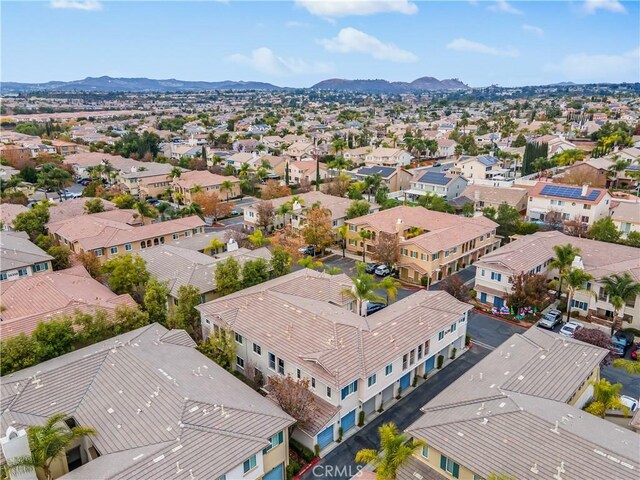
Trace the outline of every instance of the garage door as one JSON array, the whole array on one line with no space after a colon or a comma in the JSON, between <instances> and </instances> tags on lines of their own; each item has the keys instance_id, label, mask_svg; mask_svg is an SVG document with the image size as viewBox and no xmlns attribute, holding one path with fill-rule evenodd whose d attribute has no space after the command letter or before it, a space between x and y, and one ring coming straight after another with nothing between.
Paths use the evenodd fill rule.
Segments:
<instances>
[{"instance_id":1,"label":"garage door","mask_svg":"<svg viewBox=\"0 0 640 480\"><path fill-rule=\"evenodd\" d=\"M375 411L375 396L367 401L363 404L363 411L365 412L365 416L367 416Z\"/></svg>"},{"instance_id":2,"label":"garage door","mask_svg":"<svg viewBox=\"0 0 640 480\"><path fill-rule=\"evenodd\" d=\"M334 441L334 426L333 424L328 427L317 435L317 442L321 450L322 449Z\"/></svg>"},{"instance_id":3,"label":"garage door","mask_svg":"<svg viewBox=\"0 0 640 480\"><path fill-rule=\"evenodd\" d=\"M284 480L284 464L280 463L282 464L279 465L273 469L263 477L263 480Z\"/></svg>"},{"instance_id":4,"label":"garage door","mask_svg":"<svg viewBox=\"0 0 640 480\"><path fill-rule=\"evenodd\" d=\"M390 386L384 389L382 393L382 402L386 403L392 399L394 395L394 387L395 386L391 385Z\"/></svg>"},{"instance_id":5,"label":"garage door","mask_svg":"<svg viewBox=\"0 0 640 480\"><path fill-rule=\"evenodd\" d=\"M345 433L349 430L355 426L356 414L356 410L354 409L346 415L342 417L341 422L341 426L343 430L343 433Z\"/></svg>"},{"instance_id":6,"label":"garage door","mask_svg":"<svg viewBox=\"0 0 640 480\"><path fill-rule=\"evenodd\" d=\"M425 365L425 372L427 372L427 373L434 369L435 365L435 355L426 360Z\"/></svg>"},{"instance_id":7,"label":"garage door","mask_svg":"<svg viewBox=\"0 0 640 480\"><path fill-rule=\"evenodd\" d=\"M409 387L411 382L411 374L410 372L401 377L400 382L400 388L404 390L405 389Z\"/></svg>"}]
</instances>

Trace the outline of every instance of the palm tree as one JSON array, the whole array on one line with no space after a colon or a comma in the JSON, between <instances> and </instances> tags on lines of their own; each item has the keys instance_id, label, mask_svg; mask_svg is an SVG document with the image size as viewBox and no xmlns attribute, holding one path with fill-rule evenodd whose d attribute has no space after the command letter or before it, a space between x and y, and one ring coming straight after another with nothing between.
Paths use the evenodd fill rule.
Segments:
<instances>
[{"instance_id":1,"label":"palm tree","mask_svg":"<svg viewBox=\"0 0 640 480\"><path fill-rule=\"evenodd\" d=\"M363 250L362 249L363 261L364 263L366 260L365 256L366 254L366 240L371 239L373 234L369 231L365 230L361 230L357 233L361 241Z\"/></svg>"},{"instance_id":2,"label":"palm tree","mask_svg":"<svg viewBox=\"0 0 640 480\"><path fill-rule=\"evenodd\" d=\"M618 173L626 170L629 166L629 162L623 159L617 159L614 164L611 165L608 170L608 176L613 177L613 184L617 186L618 180Z\"/></svg>"},{"instance_id":3,"label":"palm tree","mask_svg":"<svg viewBox=\"0 0 640 480\"><path fill-rule=\"evenodd\" d=\"M282 204L276 209L276 214L281 217L282 217L282 221L283 227L286 223L286 216L292 212L292 206L290 202L286 202Z\"/></svg>"},{"instance_id":4,"label":"palm tree","mask_svg":"<svg viewBox=\"0 0 640 480\"><path fill-rule=\"evenodd\" d=\"M341 239L342 254L343 258L345 258L345 254L346 246L347 239L348 225L345 224L340 227L339 226L336 230L339 235Z\"/></svg>"},{"instance_id":5,"label":"palm tree","mask_svg":"<svg viewBox=\"0 0 640 480\"><path fill-rule=\"evenodd\" d=\"M183 217L189 216L196 215L202 219L204 219L204 214L200 205L196 202L192 202L187 206L180 210L180 216Z\"/></svg>"},{"instance_id":6,"label":"palm tree","mask_svg":"<svg viewBox=\"0 0 640 480\"><path fill-rule=\"evenodd\" d=\"M380 187L382 183L382 177L377 173L366 177L364 182L365 184L365 189L368 195L368 201L371 202L371 195L376 193Z\"/></svg>"},{"instance_id":7,"label":"palm tree","mask_svg":"<svg viewBox=\"0 0 640 480\"><path fill-rule=\"evenodd\" d=\"M254 247L258 248L263 246L269 243L268 239L264 237L262 230L258 229L256 229L253 233L248 236L247 238L251 243Z\"/></svg>"},{"instance_id":8,"label":"palm tree","mask_svg":"<svg viewBox=\"0 0 640 480\"><path fill-rule=\"evenodd\" d=\"M356 463L370 463L376 468L376 475L378 480L395 480L398 469L419 449L424 445L423 441L411 439L406 435L398 431L396 425L392 423L386 423L379 428L380 442L380 447L379 451L372 449L363 449L357 452L355 459Z\"/></svg>"},{"instance_id":9,"label":"palm tree","mask_svg":"<svg viewBox=\"0 0 640 480\"><path fill-rule=\"evenodd\" d=\"M134 207L137 211L140 216L148 218L156 218L158 214L157 210L146 202L138 201L134 205Z\"/></svg>"},{"instance_id":10,"label":"palm tree","mask_svg":"<svg viewBox=\"0 0 640 480\"><path fill-rule=\"evenodd\" d=\"M615 274L605 277L600 280L604 287L604 291L609 298L609 302L614 308L614 326L618 318L621 314L626 303L635 299L640 293L640 283L634 281L628 271L621 274Z\"/></svg>"},{"instance_id":11,"label":"palm tree","mask_svg":"<svg viewBox=\"0 0 640 480\"><path fill-rule=\"evenodd\" d=\"M560 278L558 288L557 297L559 299L562 291L563 275L571 266L576 256L580 254L580 249L570 244L564 245L557 245L553 247L555 257L549 265L553 269L558 270Z\"/></svg>"},{"instance_id":12,"label":"palm tree","mask_svg":"<svg viewBox=\"0 0 640 480\"><path fill-rule=\"evenodd\" d=\"M247 177L249 173L253 171L249 163L245 162L243 163L242 163L240 168L239 171L239 176L242 177Z\"/></svg>"},{"instance_id":13,"label":"palm tree","mask_svg":"<svg viewBox=\"0 0 640 480\"><path fill-rule=\"evenodd\" d=\"M64 421L66 414L60 413L48 418L42 426L30 426L27 433L31 455L14 458L8 465L8 472L25 473L35 469L44 471L45 480L53 480L51 465L55 459L64 454L68 446L78 439L97 434L93 428L78 426L69 429Z\"/></svg>"},{"instance_id":14,"label":"palm tree","mask_svg":"<svg viewBox=\"0 0 640 480\"><path fill-rule=\"evenodd\" d=\"M168 179L179 178L181 175L182 171L183 170L179 167L174 166L171 170L167 176Z\"/></svg>"},{"instance_id":15,"label":"palm tree","mask_svg":"<svg viewBox=\"0 0 640 480\"><path fill-rule=\"evenodd\" d=\"M378 287L373 276L365 272L365 264L359 261L356 266L357 275L352 279L353 283L353 288L346 288L342 290L343 295L356 301L357 305L357 313L362 316L363 310L364 301L375 302L384 302L384 299L375 293L375 291Z\"/></svg>"},{"instance_id":16,"label":"palm tree","mask_svg":"<svg viewBox=\"0 0 640 480\"><path fill-rule=\"evenodd\" d=\"M337 275L341 273L342 273L342 269L338 267L332 266L333 267L328 267L324 269L324 273L328 274L329 275Z\"/></svg>"},{"instance_id":17,"label":"palm tree","mask_svg":"<svg viewBox=\"0 0 640 480\"><path fill-rule=\"evenodd\" d=\"M319 261L315 261L312 256L307 256L298 260L298 264L304 268L307 268L312 270L317 269L319 270L323 268L323 264Z\"/></svg>"},{"instance_id":18,"label":"palm tree","mask_svg":"<svg viewBox=\"0 0 640 480\"><path fill-rule=\"evenodd\" d=\"M621 358L614 360L613 365L615 368L619 368L626 371L629 375L640 375L640 361L636 360L629 360Z\"/></svg>"},{"instance_id":19,"label":"palm tree","mask_svg":"<svg viewBox=\"0 0 640 480\"><path fill-rule=\"evenodd\" d=\"M210 242L209 244L204 250L209 253L212 252L215 254L222 250L224 247L225 243L220 240L217 238L213 238Z\"/></svg>"},{"instance_id":20,"label":"palm tree","mask_svg":"<svg viewBox=\"0 0 640 480\"><path fill-rule=\"evenodd\" d=\"M330 166L328 167L338 170L338 176L340 176L342 171L343 170L348 168L348 163L345 159L344 157L340 156L341 157L337 157L327 165Z\"/></svg>"},{"instance_id":21,"label":"palm tree","mask_svg":"<svg viewBox=\"0 0 640 480\"><path fill-rule=\"evenodd\" d=\"M229 199L229 194L233 189L233 184L230 180L226 180L221 183L220 190L226 192L226 200L228 203Z\"/></svg>"},{"instance_id":22,"label":"palm tree","mask_svg":"<svg viewBox=\"0 0 640 480\"><path fill-rule=\"evenodd\" d=\"M203 192L204 190L202 186L197 184L189 190L191 195Z\"/></svg>"},{"instance_id":23,"label":"palm tree","mask_svg":"<svg viewBox=\"0 0 640 480\"><path fill-rule=\"evenodd\" d=\"M332 142L332 148L337 157L348 145L347 142L343 139L342 138L338 138Z\"/></svg>"},{"instance_id":24,"label":"palm tree","mask_svg":"<svg viewBox=\"0 0 640 480\"><path fill-rule=\"evenodd\" d=\"M387 297L387 305L389 302L389 298L393 302L396 298L398 292L398 288L401 286L400 282L390 276L388 276L381 280L378 285L380 289L381 288L385 290Z\"/></svg>"},{"instance_id":25,"label":"palm tree","mask_svg":"<svg viewBox=\"0 0 640 480\"><path fill-rule=\"evenodd\" d=\"M580 269L576 268L573 268L563 274L563 275L567 288L567 321L570 321L571 307L571 303L576 292L580 290L585 290L586 292L585 284L593 280L593 276L591 274L587 273Z\"/></svg>"},{"instance_id":26,"label":"palm tree","mask_svg":"<svg viewBox=\"0 0 640 480\"><path fill-rule=\"evenodd\" d=\"M589 382L594 387L593 399L592 403L588 405L585 411L591 414L605 418L606 412L612 409L622 410L625 415L629 415L629 409L621 402L620 393L623 386L621 383L611 384L607 379L599 379L601 380Z\"/></svg>"}]
</instances>

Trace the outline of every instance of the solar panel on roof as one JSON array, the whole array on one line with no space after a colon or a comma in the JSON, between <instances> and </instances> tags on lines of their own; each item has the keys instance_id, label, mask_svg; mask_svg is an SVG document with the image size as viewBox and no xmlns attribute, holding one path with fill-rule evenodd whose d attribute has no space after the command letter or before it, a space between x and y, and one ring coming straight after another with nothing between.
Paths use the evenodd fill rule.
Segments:
<instances>
[{"instance_id":1,"label":"solar panel on roof","mask_svg":"<svg viewBox=\"0 0 640 480\"><path fill-rule=\"evenodd\" d=\"M595 201L602 191L595 189L591 191L585 196L582 195L582 189L578 187L572 187L552 185L545 185L540 193L543 195L553 196L571 199L577 199L591 201Z\"/></svg>"},{"instance_id":2,"label":"solar panel on roof","mask_svg":"<svg viewBox=\"0 0 640 480\"><path fill-rule=\"evenodd\" d=\"M444 173L436 172L427 172L420 177L419 182L426 183L441 185L447 185L451 179L451 178L446 177Z\"/></svg>"}]
</instances>

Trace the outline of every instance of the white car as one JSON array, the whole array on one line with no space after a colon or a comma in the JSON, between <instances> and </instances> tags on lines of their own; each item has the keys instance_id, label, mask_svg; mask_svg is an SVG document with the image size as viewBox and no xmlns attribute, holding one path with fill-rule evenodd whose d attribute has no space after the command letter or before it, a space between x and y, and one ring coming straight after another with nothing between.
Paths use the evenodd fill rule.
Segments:
<instances>
[{"instance_id":1,"label":"white car","mask_svg":"<svg viewBox=\"0 0 640 480\"><path fill-rule=\"evenodd\" d=\"M569 337L573 337L576 331L584 327L583 326L583 325L575 321L569 321L560 329L559 334L565 336Z\"/></svg>"},{"instance_id":2,"label":"white car","mask_svg":"<svg viewBox=\"0 0 640 480\"><path fill-rule=\"evenodd\" d=\"M625 405L629 410L629 411L632 415L638 408L638 400L631 397L625 395L621 395L620 398L621 403Z\"/></svg>"}]
</instances>

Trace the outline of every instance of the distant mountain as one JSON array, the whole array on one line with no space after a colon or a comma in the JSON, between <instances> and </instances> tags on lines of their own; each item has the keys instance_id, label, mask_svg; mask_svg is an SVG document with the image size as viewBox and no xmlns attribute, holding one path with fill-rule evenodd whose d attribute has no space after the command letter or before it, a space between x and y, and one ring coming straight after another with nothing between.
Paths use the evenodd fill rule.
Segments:
<instances>
[{"instance_id":1,"label":"distant mountain","mask_svg":"<svg viewBox=\"0 0 640 480\"><path fill-rule=\"evenodd\" d=\"M454 90L469 89L470 87L457 79L449 79L439 80L433 77L422 77L410 82L390 82L386 80L374 79L376 80L358 80L330 79L322 81L312 86L311 89L324 90L349 91L359 91L373 93L407 93L425 91L433 91Z\"/></svg>"},{"instance_id":2,"label":"distant mountain","mask_svg":"<svg viewBox=\"0 0 640 480\"><path fill-rule=\"evenodd\" d=\"M144 78L115 78L107 76L100 77L90 77L80 80L67 82L55 81L38 84L7 82L2 82L2 90L6 92L49 91L83 91L106 92L173 92L219 90L277 90L282 88L268 83L248 81L225 81L215 82L193 81L185 81L173 79L159 80Z\"/></svg>"}]
</instances>

